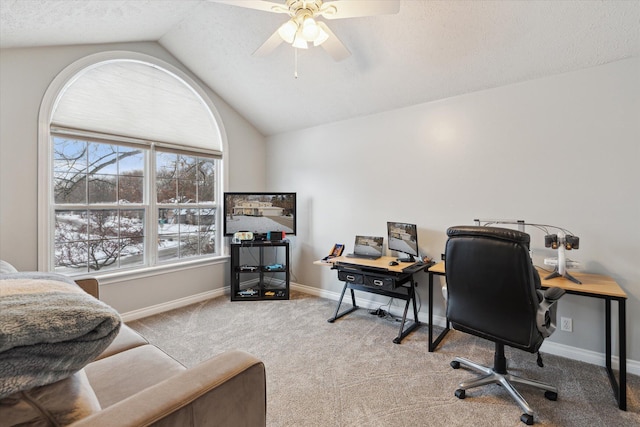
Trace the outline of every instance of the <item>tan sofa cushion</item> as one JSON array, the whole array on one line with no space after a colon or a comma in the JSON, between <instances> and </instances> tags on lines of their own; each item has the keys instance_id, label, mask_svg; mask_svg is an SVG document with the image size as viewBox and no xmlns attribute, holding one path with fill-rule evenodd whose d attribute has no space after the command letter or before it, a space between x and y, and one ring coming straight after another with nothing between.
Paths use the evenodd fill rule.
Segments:
<instances>
[{"instance_id":1,"label":"tan sofa cushion","mask_svg":"<svg viewBox=\"0 0 640 427\"><path fill-rule=\"evenodd\" d=\"M113 355L88 364L85 368L88 377L100 404L104 409L144 389L162 381L179 372L183 372L186 368L168 355L152 345L142 345Z\"/></svg>"},{"instance_id":2,"label":"tan sofa cushion","mask_svg":"<svg viewBox=\"0 0 640 427\"><path fill-rule=\"evenodd\" d=\"M115 339L104 352L99 355L95 360L99 360L130 349L147 344L148 344L148 341L134 330L122 323L119 333Z\"/></svg>"},{"instance_id":3,"label":"tan sofa cushion","mask_svg":"<svg viewBox=\"0 0 640 427\"><path fill-rule=\"evenodd\" d=\"M33 388L27 391L19 392L0 400L0 426L40 427L59 426L67 425L101 410L99 402L88 381L85 371L81 370L66 379L47 385Z\"/></svg>"}]
</instances>

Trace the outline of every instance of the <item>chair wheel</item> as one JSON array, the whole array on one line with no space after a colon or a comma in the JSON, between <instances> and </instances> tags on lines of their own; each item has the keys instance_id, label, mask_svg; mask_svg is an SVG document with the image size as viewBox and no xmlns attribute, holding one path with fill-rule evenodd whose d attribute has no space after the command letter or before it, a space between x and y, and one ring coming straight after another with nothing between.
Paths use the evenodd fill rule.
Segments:
<instances>
[{"instance_id":1,"label":"chair wheel","mask_svg":"<svg viewBox=\"0 0 640 427\"><path fill-rule=\"evenodd\" d=\"M558 396L556 392L549 391L545 391L545 396L548 400L555 401L556 401Z\"/></svg>"},{"instance_id":2,"label":"chair wheel","mask_svg":"<svg viewBox=\"0 0 640 427\"><path fill-rule=\"evenodd\" d=\"M466 396L465 390L463 389L457 389L455 392L455 396L460 399L464 399Z\"/></svg>"},{"instance_id":3,"label":"chair wheel","mask_svg":"<svg viewBox=\"0 0 640 427\"><path fill-rule=\"evenodd\" d=\"M450 366L454 369L459 369L460 365L460 362L456 361L452 361L451 363L450 361Z\"/></svg>"},{"instance_id":4,"label":"chair wheel","mask_svg":"<svg viewBox=\"0 0 640 427\"><path fill-rule=\"evenodd\" d=\"M521 415L520 420L527 425L532 425L534 424L534 420L533 416L525 413Z\"/></svg>"}]
</instances>

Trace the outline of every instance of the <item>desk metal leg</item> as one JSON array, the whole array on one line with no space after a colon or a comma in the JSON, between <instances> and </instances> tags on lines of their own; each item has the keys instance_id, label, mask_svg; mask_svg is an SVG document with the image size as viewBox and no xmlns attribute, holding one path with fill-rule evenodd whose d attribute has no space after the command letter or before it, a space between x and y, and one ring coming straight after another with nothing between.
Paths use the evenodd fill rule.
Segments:
<instances>
[{"instance_id":1,"label":"desk metal leg","mask_svg":"<svg viewBox=\"0 0 640 427\"><path fill-rule=\"evenodd\" d=\"M418 318L417 307L415 299L415 284L412 279L411 286L408 291L408 298L405 305L402 321L400 326L400 330L398 336L392 341L396 344L400 344L403 338L405 337L419 326L419 322ZM408 309L412 301L413 301L414 320L405 330L405 326Z\"/></svg>"},{"instance_id":2,"label":"desk metal leg","mask_svg":"<svg viewBox=\"0 0 640 427\"><path fill-rule=\"evenodd\" d=\"M349 284L348 282L345 282L340 298L338 302L334 316L327 320L329 323L333 323L337 319L358 309L359 308L356 304L354 290L350 289L351 296L352 302L352 307L340 313L339 312L340 307L342 303L344 296Z\"/></svg>"},{"instance_id":3,"label":"desk metal leg","mask_svg":"<svg viewBox=\"0 0 640 427\"><path fill-rule=\"evenodd\" d=\"M606 368L616 401L617 401L620 410L627 410L626 397L626 313L625 300L618 300L619 353L619 380L616 379L612 366L612 340L611 299L605 298L605 345L606 361L605 359Z\"/></svg>"},{"instance_id":4,"label":"desk metal leg","mask_svg":"<svg viewBox=\"0 0 640 427\"><path fill-rule=\"evenodd\" d=\"M429 316L428 323L428 351L431 352L435 351L435 350L444 337L446 336L450 329L450 325L448 319L446 321L446 326L442 332L438 336L434 342L433 339L433 282L433 278L434 274L429 271L429 297L428 316Z\"/></svg>"},{"instance_id":5,"label":"desk metal leg","mask_svg":"<svg viewBox=\"0 0 640 427\"><path fill-rule=\"evenodd\" d=\"M619 317L618 321L619 327L619 361L620 365L619 372L619 378L620 384L619 388L620 392L618 397L619 409L627 411L626 386L626 361L627 363L626 354L626 304L624 299L618 301Z\"/></svg>"}]
</instances>

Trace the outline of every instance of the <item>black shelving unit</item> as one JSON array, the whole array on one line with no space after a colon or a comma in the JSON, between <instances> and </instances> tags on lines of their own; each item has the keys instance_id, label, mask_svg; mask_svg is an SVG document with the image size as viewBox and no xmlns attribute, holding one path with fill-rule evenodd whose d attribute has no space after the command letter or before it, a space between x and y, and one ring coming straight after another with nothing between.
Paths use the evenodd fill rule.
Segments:
<instances>
[{"instance_id":1,"label":"black shelving unit","mask_svg":"<svg viewBox=\"0 0 640 427\"><path fill-rule=\"evenodd\" d=\"M248 241L240 243L231 243L231 284L230 289L231 301L262 300L289 300L290 273L289 268L289 241Z\"/></svg>"}]
</instances>

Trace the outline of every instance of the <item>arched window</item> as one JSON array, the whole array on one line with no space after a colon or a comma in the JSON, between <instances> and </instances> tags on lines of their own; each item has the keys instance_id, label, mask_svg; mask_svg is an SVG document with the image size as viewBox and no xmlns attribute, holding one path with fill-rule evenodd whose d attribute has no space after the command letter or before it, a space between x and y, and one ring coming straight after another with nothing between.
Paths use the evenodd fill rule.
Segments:
<instances>
[{"instance_id":1,"label":"arched window","mask_svg":"<svg viewBox=\"0 0 640 427\"><path fill-rule=\"evenodd\" d=\"M43 228L39 234L39 269L69 274L134 269L209 259L220 254L219 209L224 134L215 109L203 90L191 79L173 66L145 55L127 52L109 52L85 58L73 64L61 73L45 94L40 115L40 217Z\"/></svg>"}]
</instances>

